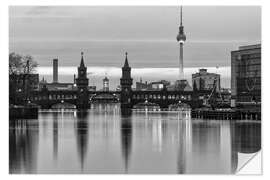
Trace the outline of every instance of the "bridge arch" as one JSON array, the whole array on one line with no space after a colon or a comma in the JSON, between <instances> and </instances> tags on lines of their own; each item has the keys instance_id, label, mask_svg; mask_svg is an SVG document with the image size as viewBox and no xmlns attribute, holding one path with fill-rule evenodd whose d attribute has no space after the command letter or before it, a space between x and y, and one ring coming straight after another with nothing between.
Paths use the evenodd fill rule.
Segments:
<instances>
[{"instance_id":1,"label":"bridge arch","mask_svg":"<svg viewBox=\"0 0 270 180\"><path fill-rule=\"evenodd\" d=\"M63 101L56 103L51 105L51 109L76 109L76 105L72 103Z\"/></svg>"},{"instance_id":2,"label":"bridge arch","mask_svg":"<svg viewBox=\"0 0 270 180\"><path fill-rule=\"evenodd\" d=\"M119 102L120 100L120 98L116 95L118 94L106 93L103 93L99 94L94 94L91 96L90 97L90 101L93 102Z\"/></svg>"},{"instance_id":3,"label":"bridge arch","mask_svg":"<svg viewBox=\"0 0 270 180\"><path fill-rule=\"evenodd\" d=\"M191 104L188 102L184 102L178 101L180 102L170 104L168 105L168 109L173 111L178 110L176 111L183 110L190 110L191 108Z\"/></svg>"},{"instance_id":4,"label":"bridge arch","mask_svg":"<svg viewBox=\"0 0 270 180\"><path fill-rule=\"evenodd\" d=\"M157 103L150 102L147 100L143 101L145 102L140 102L134 105L133 108L139 110L152 110L157 111L155 110L160 110L160 105Z\"/></svg>"}]
</instances>

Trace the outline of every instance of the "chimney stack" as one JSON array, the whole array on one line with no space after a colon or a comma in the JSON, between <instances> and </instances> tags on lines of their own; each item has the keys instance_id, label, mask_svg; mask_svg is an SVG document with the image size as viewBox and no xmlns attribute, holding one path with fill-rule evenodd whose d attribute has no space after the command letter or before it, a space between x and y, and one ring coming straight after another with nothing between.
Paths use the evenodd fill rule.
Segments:
<instances>
[{"instance_id":1,"label":"chimney stack","mask_svg":"<svg viewBox=\"0 0 270 180\"><path fill-rule=\"evenodd\" d=\"M53 83L58 83L58 59L53 59Z\"/></svg>"}]
</instances>

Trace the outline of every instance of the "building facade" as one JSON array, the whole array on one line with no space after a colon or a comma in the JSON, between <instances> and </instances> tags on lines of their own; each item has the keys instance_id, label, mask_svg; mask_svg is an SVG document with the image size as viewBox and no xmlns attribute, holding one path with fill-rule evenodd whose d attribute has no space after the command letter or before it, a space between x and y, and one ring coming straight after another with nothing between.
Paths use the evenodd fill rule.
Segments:
<instances>
[{"instance_id":1,"label":"building facade","mask_svg":"<svg viewBox=\"0 0 270 180\"><path fill-rule=\"evenodd\" d=\"M109 91L109 80L106 76L103 80L103 91Z\"/></svg>"},{"instance_id":2,"label":"building facade","mask_svg":"<svg viewBox=\"0 0 270 180\"><path fill-rule=\"evenodd\" d=\"M167 88L168 91L192 91L192 88L189 84L187 80L183 79L181 80L179 80L175 81L175 83L171 85L168 85Z\"/></svg>"},{"instance_id":3,"label":"building facade","mask_svg":"<svg viewBox=\"0 0 270 180\"><path fill-rule=\"evenodd\" d=\"M138 82L136 82L136 90L140 90L139 91L143 90L147 90L148 88L148 84L146 80L144 83L140 77L140 81Z\"/></svg>"},{"instance_id":4,"label":"building facade","mask_svg":"<svg viewBox=\"0 0 270 180\"><path fill-rule=\"evenodd\" d=\"M39 90L43 90L41 89L45 86L49 91L56 90L75 90L77 89L75 85L72 83L48 83L45 81L40 81L39 86Z\"/></svg>"},{"instance_id":5,"label":"building facade","mask_svg":"<svg viewBox=\"0 0 270 180\"><path fill-rule=\"evenodd\" d=\"M202 90L212 90L215 86L217 92L220 92L220 75L215 73L211 73L207 72L207 69L199 69L199 72L194 74L192 74L192 83L193 89Z\"/></svg>"},{"instance_id":6,"label":"building facade","mask_svg":"<svg viewBox=\"0 0 270 180\"><path fill-rule=\"evenodd\" d=\"M233 106L237 105L260 104L261 100L261 43L256 45L242 46L237 50L231 52L231 86L232 104Z\"/></svg>"},{"instance_id":7,"label":"building facade","mask_svg":"<svg viewBox=\"0 0 270 180\"><path fill-rule=\"evenodd\" d=\"M159 80L161 81L157 81L149 83L148 89L151 90L162 90L167 89L167 88L170 84L170 82L165 80Z\"/></svg>"},{"instance_id":8,"label":"building facade","mask_svg":"<svg viewBox=\"0 0 270 180\"><path fill-rule=\"evenodd\" d=\"M141 79L140 82L136 82L136 90L140 91L153 90L162 90L167 89L167 88L170 84L170 82L165 80L156 81L150 82L148 83L147 81L143 82L142 81Z\"/></svg>"}]
</instances>

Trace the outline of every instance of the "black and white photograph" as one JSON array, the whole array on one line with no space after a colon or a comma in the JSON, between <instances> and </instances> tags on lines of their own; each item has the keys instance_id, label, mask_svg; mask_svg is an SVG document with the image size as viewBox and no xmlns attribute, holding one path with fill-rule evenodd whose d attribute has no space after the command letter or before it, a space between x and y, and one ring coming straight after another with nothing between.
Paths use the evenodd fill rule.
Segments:
<instances>
[{"instance_id":1,"label":"black and white photograph","mask_svg":"<svg viewBox=\"0 0 270 180\"><path fill-rule=\"evenodd\" d=\"M261 55L262 7L258 5L183 5L180 0L178 5L114 5L101 5L95 6L87 5L9 5L8 10L8 63L9 67L8 92L9 117L8 122L8 174L160 174L211 174L233 175L240 174L256 156L261 164L262 142L261 144L262 100L261 94L262 84ZM263 173L260 165L256 174Z\"/></svg>"}]
</instances>

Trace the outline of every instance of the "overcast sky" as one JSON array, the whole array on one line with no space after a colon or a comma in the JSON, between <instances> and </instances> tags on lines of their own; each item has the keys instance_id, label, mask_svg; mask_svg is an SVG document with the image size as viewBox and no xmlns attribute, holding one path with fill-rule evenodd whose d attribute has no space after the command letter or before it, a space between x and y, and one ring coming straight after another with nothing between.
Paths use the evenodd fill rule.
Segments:
<instances>
[{"instance_id":1,"label":"overcast sky","mask_svg":"<svg viewBox=\"0 0 270 180\"><path fill-rule=\"evenodd\" d=\"M59 66L78 66L80 58L80 52L84 51L87 66L97 66L122 67L124 60L124 54L126 50L129 54L129 60L132 67L140 68L144 67L153 68L153 67L160 68L167 67L171 68L178 67L179 47L176 40L178 30L180 15L180 8L175 6L89 6L85 7L79 6L53 6L47 7L11 6L9 10L10 20L10 51L14 51L18 53L32 55L38 62L40 66L51 66L53 58L59 58ZM205 67L230 66L230 52L237 49L241 45L260 43L261 39L261 8L258 6L183 6L183 21L187 38L184 48L184 67Z\"/></svg>"},{"instance_id":2,"label":"overcast sky","mask_svg":"<svg viewBox=\"0 0 270 180\"><path fill-rule=\"evenodd\" d=\"M59 56L72 63L62 64L70 66L74 62L71 60L79 57L80 50L86 51L85 55L92 59L90 63L92 66L94 61L101 62L110 66L117 65L111 62L121 58L126 49L132 57L136 58L135 66L140 66L139 63L146 60L149 62L155 61L160 62L169 61L168 65L172 67L177 65L178 49L176 38L179 24L180 8L175 6L91 6L86 7L76 6L37 6L28 7L26 6L10 6L10 50L25 53L29 53L35 56L41 65L47 65L49 60L55 56ZM257 6L184 6L183 11L183 20L187 37L186 48L184 56L186 60L186 67L192 66L198 59L211 66L215 66L213 62L216 61L220 66L229 65L229 55L231 50L239 45L251 44L260 42L261 36L261 9ZM151 67L151 62L146 65Z\"/></svg>"},{"instance_id":3,"label":"overcast sky","mask_svg":"<svg viewBox=\"0 0 270 180\"><path fill-rule=\"evenodd\" d=\"M137 6L132 7L124 6L113 7L108 6L92 7L72 7L54 6L48 7L44 6L36 7L27 7L10 7L10 37L15 40L24 40L35 41L44 40L48 41L67 40L154 40L175 40L175 38L179 24L179 7L167 6L169 7ZM261 32L260 7L236 6L186 6L183 8L184 24L188 40L189 41L255 41L260 40Z\"/></svg>"}]
</instances>

